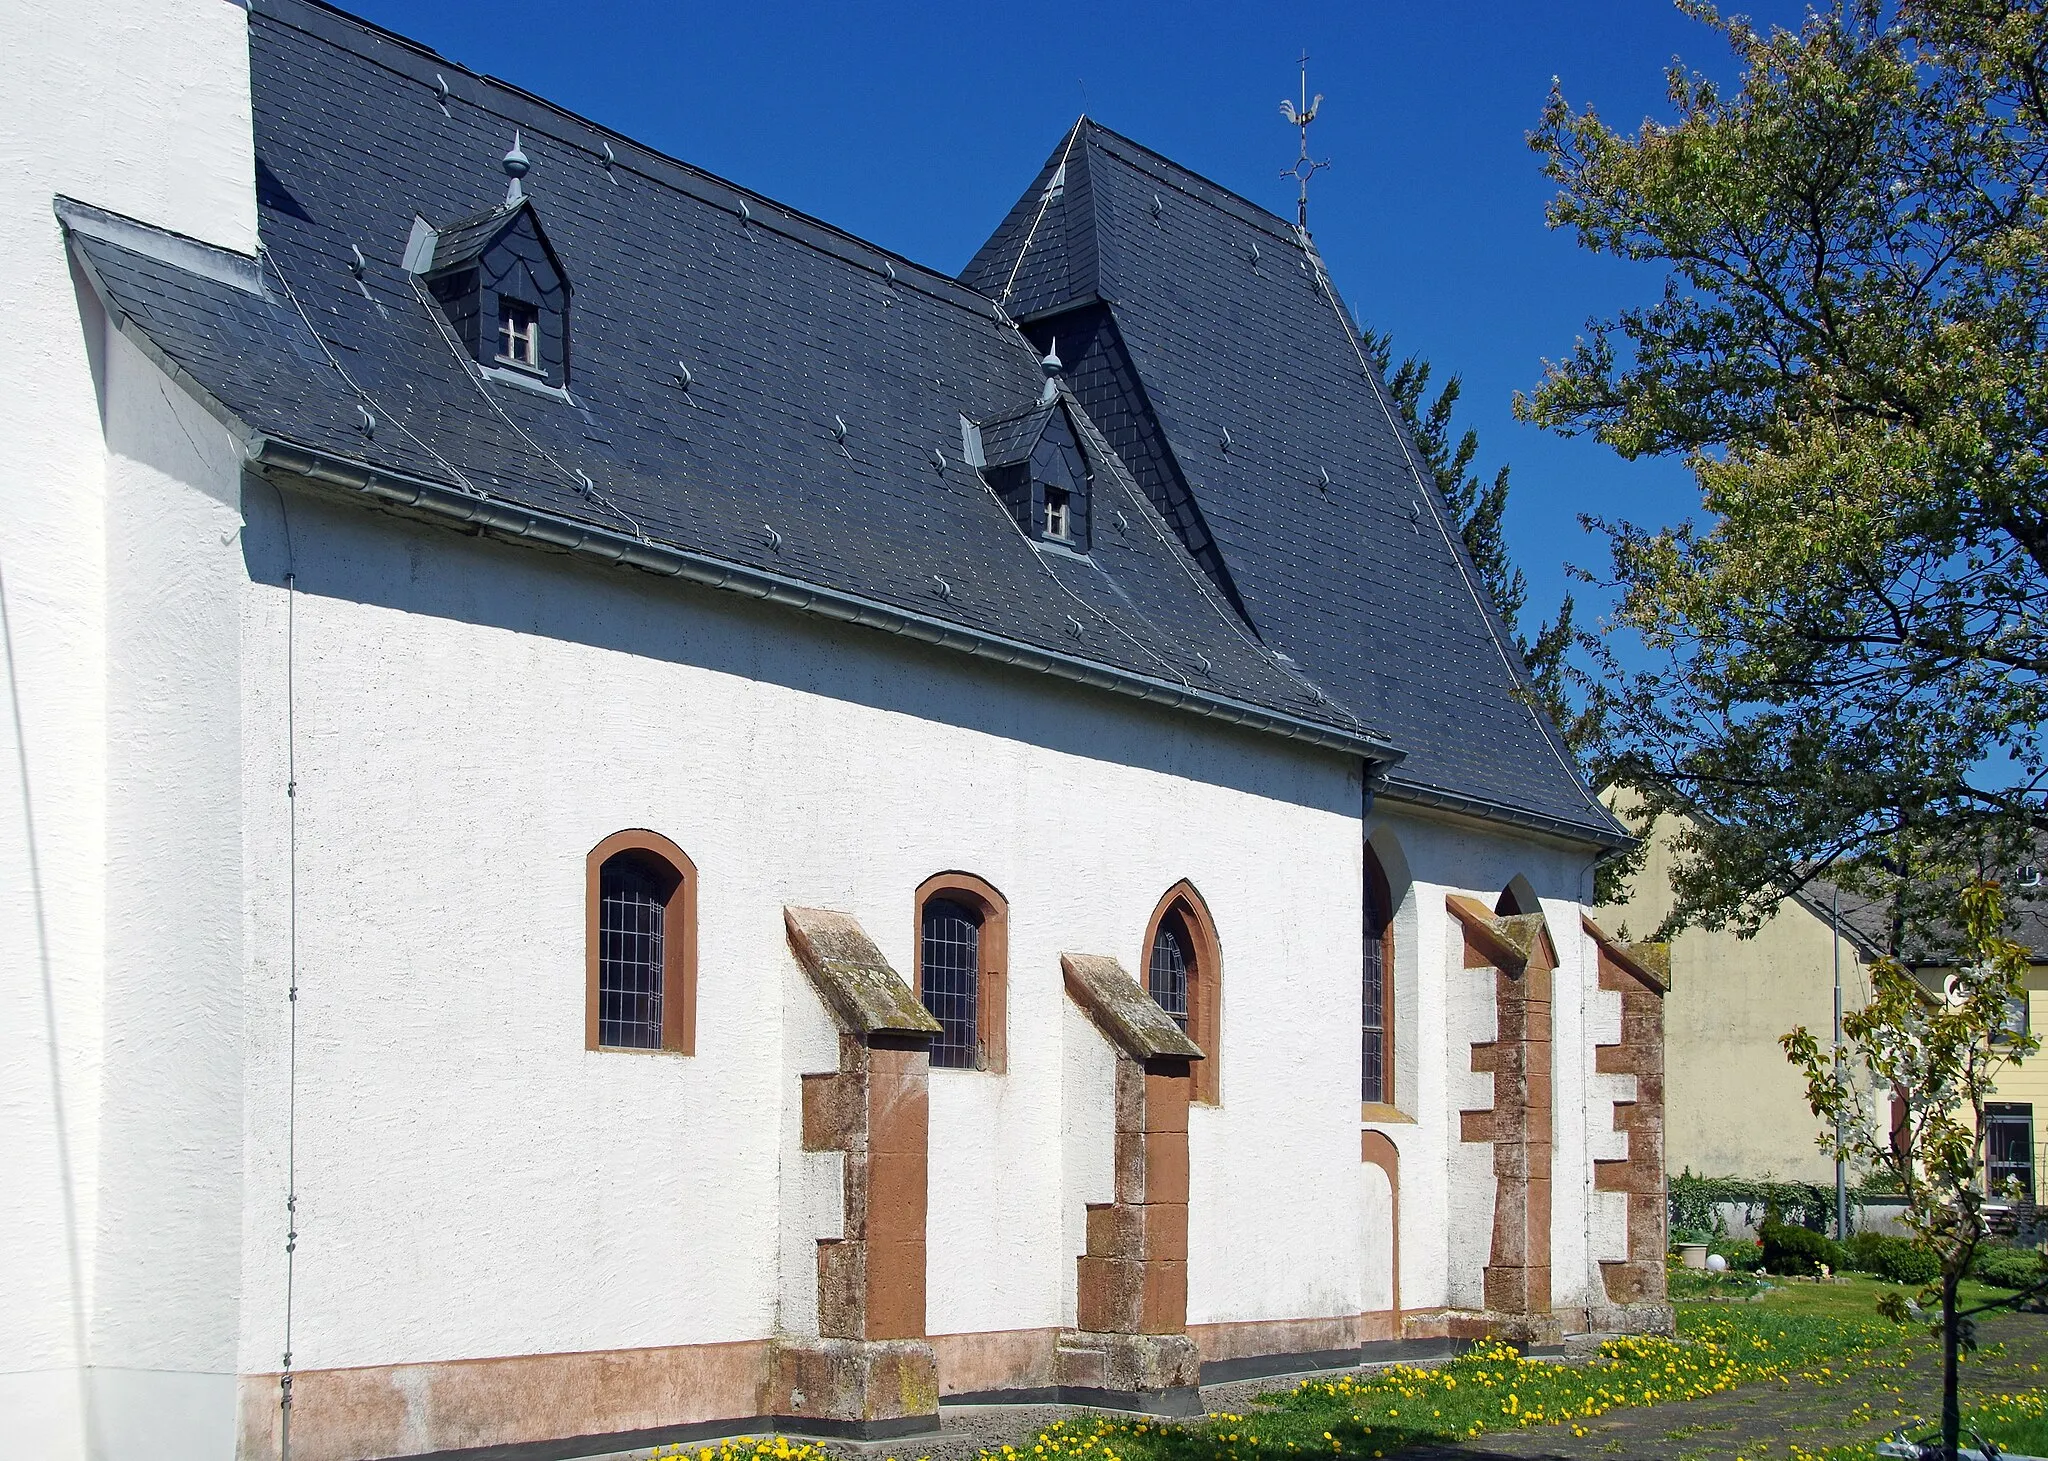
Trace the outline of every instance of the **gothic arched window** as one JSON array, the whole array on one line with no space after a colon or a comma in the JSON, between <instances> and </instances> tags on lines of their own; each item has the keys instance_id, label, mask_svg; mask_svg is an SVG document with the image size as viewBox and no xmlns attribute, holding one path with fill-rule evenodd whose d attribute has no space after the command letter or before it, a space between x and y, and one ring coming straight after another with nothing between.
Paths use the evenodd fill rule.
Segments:
<instances>
[{"instance_id":1,"label":"gothic arched window","mask_svg":"<svg viewBox=\"0 0 2048 1461\"><path fill-rule=\"evenodd\" d=\"M1205 903L1191 883L1183 881L1170 890L1156 909L1148 926L1142 963L1148 994L1173 1018L1204 1053L1205 1058L1193 1064L1192 1100L1213 1105L1220 1101L1220 945Z\"/></svg>"},{"instance_id":2,"label":"gothic arched window","mask_svg":"<svg viewBox=\"0 0 2048 1461\"><path fill-rule=\"evenodd\" d=\"M1362 1103L1390 1105L1394 1103L1394 1063L1393 1058L1395 974L1393 906L1387 877L1376 853L1368 846L1365 851L1362 1005Z\"/></svg>"}]
</instances>

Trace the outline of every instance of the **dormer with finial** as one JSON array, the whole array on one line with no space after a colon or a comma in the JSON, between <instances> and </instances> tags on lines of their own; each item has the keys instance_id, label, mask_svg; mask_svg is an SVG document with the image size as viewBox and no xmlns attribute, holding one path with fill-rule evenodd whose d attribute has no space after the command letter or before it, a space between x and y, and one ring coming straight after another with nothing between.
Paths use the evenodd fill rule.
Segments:
<instances>
[{"instance_id":1,"label":"dormer with finial","mask_svg":"<svg viewBox=\"0 0 2048 1461\"><path fill-rule=\"evenodd\" d=\"M984 477L1026 535L1035 542L1085 554L1090 547L1093 463L1060 392L1063 367L1055 340L1039 363L1044 381L1038 400L1025 410L978 424Z\"/></svg>"},{"instance_id":2,"label":"dormer with finial","mask_svg":"<svg viewBox=\"0 0 2048 1461\"><path fill-rule=\"evenodd\" d=\"M571 285L558 255L548 240L523 184L532 166L517 132L500 165L509 182L503 203L489 211L438 230L418 219L406 255L407 266L422 276L454 332L487 375L514 383L566 388L569 378Z\"/></svg>"}]
</instances>

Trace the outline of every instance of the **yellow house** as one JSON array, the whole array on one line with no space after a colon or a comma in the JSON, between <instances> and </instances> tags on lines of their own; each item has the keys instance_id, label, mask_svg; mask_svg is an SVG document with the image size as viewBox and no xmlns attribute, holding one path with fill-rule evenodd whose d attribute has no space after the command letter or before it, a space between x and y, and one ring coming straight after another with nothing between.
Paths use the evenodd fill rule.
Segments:
<instances>
[{"instance_id":1,"label":"yellow house","mask_svg":"<svg viewBox=\"0 0 2048 1461\"><path fill-rule=\"evenodd\" d=\"M1824 884L1783 901L1751 939L1726 931L1687 929L1670 943L1671 987L1665 1001L1667 1170L1675 1173L1832 1183L1835 1163L1817 1144L1820 1125L1806 1103L1803 1081L1787 1061L1778 1038L1802 1024L1825 1041L1832 1027L1837 966L1845 1014L1869 1000L1869 970L1889 942L1884 909ZM1993 1184L2014 1178L2030 1196L2048 1184L2048 1051L2027 1064L2008 1068L1987 1118ZM1596 919L1618 937L1642 939L1655 929L1671 908L1670 874L1679 819L1667 813L1651 825L1645 859L1624 900L1595 910ZM2048 902L2026 902L2015 935L2031 952L2026 1011L2014 1010L2038 1033L2048 1034ZM1610 787L1602 795L1616 811L1627 812L1633 796ZM1909 959L1924 977L1938 981L1943 966Z\"/></svg>"}]
</instances>

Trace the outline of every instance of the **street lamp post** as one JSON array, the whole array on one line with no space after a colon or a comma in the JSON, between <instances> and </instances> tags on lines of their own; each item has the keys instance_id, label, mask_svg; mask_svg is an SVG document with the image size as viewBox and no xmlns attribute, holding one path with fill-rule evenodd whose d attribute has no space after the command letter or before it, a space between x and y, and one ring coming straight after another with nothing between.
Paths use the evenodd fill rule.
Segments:
<instances>
[{"instance_id":1,"label":"street lamp post","mask_svg":"<svg viewBox=\"0 0 2048 1461\"><path fill-rule=\"evenodd\" d=\"M1832 890L1831 925L1833 968L1833 1029L1835 1073L1839 1081L1842 1062L1842 996L1839 918L1840 887L1836 885ZM1846 1185L1846 1165L1843 1153L1844 1125L1842 1116L1838 1113L1835 1132L1837 1153L1835 1167L1836 1211L1836 1241L1846 1242L1848 1223L1848 1209Z\"/></svg>"}]
</instances>

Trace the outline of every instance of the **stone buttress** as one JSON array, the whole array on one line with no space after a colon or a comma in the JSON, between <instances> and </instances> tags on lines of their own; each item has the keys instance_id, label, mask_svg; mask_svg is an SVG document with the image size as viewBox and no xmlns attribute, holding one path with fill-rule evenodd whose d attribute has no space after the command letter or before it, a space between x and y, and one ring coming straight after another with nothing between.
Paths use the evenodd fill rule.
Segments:
<instances>
[{"instance_id":1,"label":"stone buttress","mask_svg":"<svg viewBox=\"0 0 2048 1461\"><path fill-rule=\"evenodd\" d=\"M804 1151L844 1153L844 1223L841 1238L819 1240L817 1254L818 1336L777 1338L761 1412L805 1429L869 1440L911 1434L937 1426L938 1381L935 1357L926 1335L926 1221L928 1170L928 1064L930 1039L941 1028L850 915L793 907L784 909L790 945L839 1029L838 1069L802 1075L802 1144Z\"/></svg>"},{"instance_id":2,"label":"stone buttress","mask_svg":"<svg viewBox=\"0 0 2048 1461\"><path fill-rule=\"evenodd\" d=\"M1187 1332L1187 1281L1189 1172L1188 1118L1193 1064L1204 1054L1112 957L1069 954L1061 956L1066 990L1115 1051L1114 1200L1087 1205L1086 1253L1078 1259L1077 1328L1060 1333L1055 1352L1055 1379L1064 1399L1074 1403L1107 1402L1156 1413L1199 1414L1200 1353Z\"/></svg>"}]
</instances>

